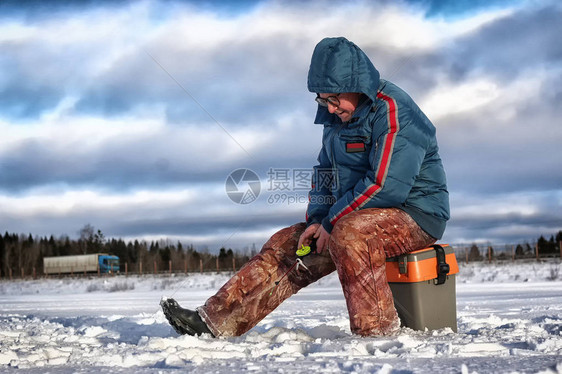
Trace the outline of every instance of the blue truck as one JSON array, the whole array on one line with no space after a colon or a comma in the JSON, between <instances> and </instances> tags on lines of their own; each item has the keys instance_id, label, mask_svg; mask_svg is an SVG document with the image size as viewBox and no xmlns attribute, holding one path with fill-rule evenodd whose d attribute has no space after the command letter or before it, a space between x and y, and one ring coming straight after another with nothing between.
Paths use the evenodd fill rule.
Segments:
<instances>
[{"instance_id":1,"label":"blue truck","mask_svg":"<svg viewBox=\"0 0 562 374\"><path fill-rule=\"evenodd\" d=\"M120 268L119 257L103 253L98 253L94 254L65 256L48 257L44 257L43 262L43 270L44 274L59 274L100 272L101 273L118 273Z\"/></svg>"}]
</instances>

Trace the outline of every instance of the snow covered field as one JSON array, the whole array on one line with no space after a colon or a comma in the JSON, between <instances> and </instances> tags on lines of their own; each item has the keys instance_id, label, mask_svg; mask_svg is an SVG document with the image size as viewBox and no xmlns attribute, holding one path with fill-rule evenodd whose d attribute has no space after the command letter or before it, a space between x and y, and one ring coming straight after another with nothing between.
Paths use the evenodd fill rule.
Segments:
<instances>
[{"instance_id":1,"label":"snow covered field","mask_svg":"<svg viewBox=\"0 0 562 374\"><path fill-rule=\"evenodd\" d=\"M562 373L562 268L559 259L544 263L508 263L501 265L475 264L461 265L461 272L457 277L458 334L446 329L422 332L403 328L398 336L390 338L361 338L350 334L344 298L336 276L332 275L294 296L247 334L239 338L220 339L178 336L167 323L158 305L161 296L173 296L185 307L197 307L228 279L228 275L197 275L169 277L124 277L0 282L0 372L59 373L166 373L170 372L213 373L261 372L308 373Z\"/></svg>"}]
</instances>

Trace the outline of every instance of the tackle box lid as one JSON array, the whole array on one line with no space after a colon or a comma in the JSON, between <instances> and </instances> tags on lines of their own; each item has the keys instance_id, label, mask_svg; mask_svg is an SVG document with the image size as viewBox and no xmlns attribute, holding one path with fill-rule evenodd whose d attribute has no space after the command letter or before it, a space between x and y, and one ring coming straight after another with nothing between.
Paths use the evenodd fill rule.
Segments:
<instances>
[{"instance_id":1,"label":"tackle box lid","mask_svg":"<svg viewBox=\"0 0 562 374\"><path fill-rule=\"evenodd\" d=\"M425 281L438 278L438 267L437 254L434 247L430 247L418 250L399 256L387 258L386 263L386 272L388 282L396 282L409 283ZM452 248L446 244L441 244L445 254L445 261L449 266L449 271L447 275L457 274L459 270L455 254Z\"/></svg>"}]
</instances>

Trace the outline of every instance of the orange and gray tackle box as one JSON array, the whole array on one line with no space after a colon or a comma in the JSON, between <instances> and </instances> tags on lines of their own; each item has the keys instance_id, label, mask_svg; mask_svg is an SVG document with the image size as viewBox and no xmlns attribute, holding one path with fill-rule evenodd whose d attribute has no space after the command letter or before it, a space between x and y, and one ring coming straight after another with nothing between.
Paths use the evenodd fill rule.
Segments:
<instances>
[{"instance_id":1,"label":"orange and gray tackle box","mask_svg":"<svg viewBox=\"0 0 562 374\"><path fill-rule=\"evenodd\" d=\"M434 245L434 246L416 251L403 255L387 259L386 266L387 279L393 294L394 303L403 326L406 326L415 330L434 329L450 327L453 331L457 332L455 275L459 270L453 249L447 245Z\"/></svg>"}]
</instances>

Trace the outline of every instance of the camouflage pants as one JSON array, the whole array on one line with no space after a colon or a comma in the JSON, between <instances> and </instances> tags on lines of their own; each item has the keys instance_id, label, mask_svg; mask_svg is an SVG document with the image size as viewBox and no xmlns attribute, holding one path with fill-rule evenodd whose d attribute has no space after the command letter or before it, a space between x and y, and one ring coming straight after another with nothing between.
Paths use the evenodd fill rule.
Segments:
<instances>
[{"instance_id":1,"label":"camouflage pants","mask_svg":"<svg viewBox=\"0 0 562 374\"><path fill-rule=\"evenodd\" d=\"M198 311L215 336L239 336L248 331L284 301L304 287L337 270L346 300L352 332L364 336L393 334L399 327L400 323L394 306L392 294L386 279L385 265L386 257L392 257L426 247L434 243L435 239L423 231L407 213L395 208L382 209L366 209L352 212L338 221L331 234L327 250L320 254L309 255L302 260L310 271L302 270L292 270L271 293L276 283L296 261L296 249L299 238L305 228L305 223L300 223L283 229L273 235L258 254L242 267L214 296L210 297Z\"/></svg>"}]
</instances>

